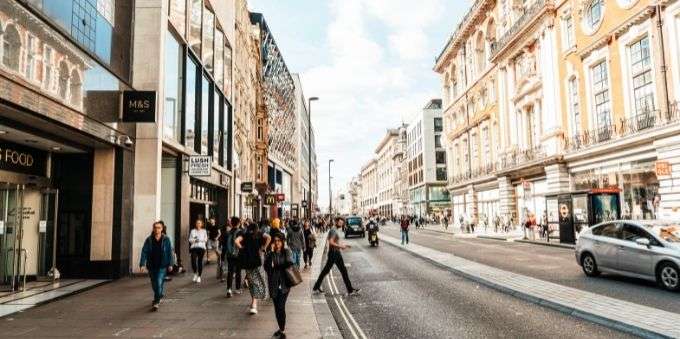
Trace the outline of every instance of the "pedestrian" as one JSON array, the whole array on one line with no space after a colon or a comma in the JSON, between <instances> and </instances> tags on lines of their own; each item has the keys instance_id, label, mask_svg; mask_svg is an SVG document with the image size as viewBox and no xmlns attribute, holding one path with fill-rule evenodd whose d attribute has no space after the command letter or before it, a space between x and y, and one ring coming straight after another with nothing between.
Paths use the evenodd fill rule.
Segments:
<instances>
[{"instance_id":1,"label":"pedestrian","mask_svg":"<svg viewBox=\"0 0 680 339\"><path fill-rule=\"evenodd\" d=\"M257 224L252 223L248 225L246 231L240 234L235 241L236 246L239 250L239 266L244 269L246 273L245 275L251 296L251 302L249 312L252 315L257 314L257 300L265 299L266 295L265 286L261 271L262 261L262 252L269 244L271 237L265 233L261 233Z\"/></svg>"},{"instance_id":2,"label":"pedestrian","mask_svg":"<svg viewBox=\"0 0 680 339\"><path fill-rule=\"evenodd\" d=\"M271 226L270 228L269 235L271 235L276 232L279 232L284 234L285 237L286 233L285 228L281 227L281 220L278 218L273 218L271 222Z\"/></svg>"},{"instance_id":3,"label":"pedestrian","mask_svg":"<svg viewBox=\"0 0 680 339\"><path fill-rule=\"evenodd\" d=\"M201 283L201 278L203 267L203 259L206 251L208 238L207 232L204 228L204 219L197 219L195 223L195 228L191 230L189 237L191 261L192 270L194 273L192 281L196 283Z\"/></svg>"},{"instance_id":4,"label":"pedestrian","mask_svg":"<svg viewBox=\"0 0 680 339\"><path fill-rule=\"evenodd\" d=\"M284 248L285 238L282 233L277 233L272 236L272 242L271 249L267 253L264 264L264 268L267 274L269 294L273 302L274 306L275 314L278 326L278 330L274 333L274 337L285 338L286 313L285 309L286 303L291 286L289 284L286 270L294 264L292 256L292 252L289 248Z\"/></svg>"},{"instance_id":5,"label":"pedestrian","mask_svg":"<svg viewBox=\"0 0 680 339\"><path fill-rule=\"evenodd\" d=\"M229 298L233 296L232 286L236 288L236 293L240 294L241 286L241 271L238 260L239 250L234 241L242 234L241 219L235 216L230 219L229 228L223 236L224 241L223 244L223 253L227 266L227 297Z\"/></svg>"},{"instance_id":6,"label":"pedestrian","mask_svg":"<svg viewBox=\"0 0 680 339\"><path fill-rule=\"evenodd\" d=\"M141 253L139 266L142 270L145 266L150 278L154 296L152 304L152 310L158 310L160 302L164 295L164 285L167 272L172 272L173 268L173 255L172 246L170 238L163 233L164 225L163 221L158 221L153 224L152 233L145 241Z\"/></svg>"},{"instance_id":7,"label":"pedestrian","mask_svg":"<svg viewBox=\"0 0 680 339\"><path fill-rule=\"evenodd\" d=\"M409 222L407 218L403 217L400 223L401 233L401 245L408 244L409 242L409 238L408 234L409 228Z\"/></svg>"},{"instance_id":8,"label":"pedestrian","mask_svg":"<svg viewBox=\"0 0 680 339\"><path fill-rule=\"evenodd\" d=\"M304 255L305 269L306 269L312 266L312 259L315 247L316 247L316 237L315 230L311 227L310 223L307 219L304 223L304 230L305 248Z\"/></svg>"},{"instance_id":9,"label":"pedestrian","mask_svg":"<svg viewBox=\"0 0 680 339\"><path fill-rule=\"evenodd\" d=\"M445 230L448 230L448 223L449 221L447 216L444 216L443 219L442 218L445 228Z\"/></svg>"},{"instance_id":10,"label":"pedestrian","mask_svg":"<svg viewBox=\"0 0 680 339\"><path fill-rule=\"evenodd\" d=\"M334 264L340 272L347 291L349 295L354 295L360 292L360 289L356 289L352 287L344 262L341 251L350 248L352 246L340 243L340 239L338 229L342 228L345 220L339 217L335 219L335 225L331 226L328 233L328 251L326 263L318 277L312 290L317 293L321 293L325 292L321 289L321 285L325 277L330 271Z\"/></svg>"},{"instance_id":11,"label":"pedestrian","mask_svg":"<svg viewBox=\"0 0 680 339\"><path fill-rule=\"evenodd\" d=\"M210 253L211 251L215 254L216 260L219 264L220 258L219 254L220 252L218 239L220 235L220 230L216 223L215 218L210 217L208 220L206 225L206 229L208 236L208 240L206 244L206 263L209 264L210 262Z\"/></svg>"},{"instance_id":12,"label":"pedestrian","mask_svg":"<svg viewBox=\"0 0 680 339\"><path fill-rule=\"evenodd\" d=\"M290 221L289 226L286 233L286 237L288 247L292 253L293 262L296 268L300 269L300 264L302 260L302 255L305 248L305 239L304 232L302 227L297 220L294 219Z\"/></svg>"}]
</instances>

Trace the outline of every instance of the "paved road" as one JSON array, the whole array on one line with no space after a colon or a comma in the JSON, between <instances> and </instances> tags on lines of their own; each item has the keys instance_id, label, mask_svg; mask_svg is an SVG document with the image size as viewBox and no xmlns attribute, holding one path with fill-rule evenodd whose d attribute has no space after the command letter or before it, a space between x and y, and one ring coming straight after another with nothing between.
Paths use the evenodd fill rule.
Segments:
<instances>
[{"instance_id":1,"label":"paved road","mask_svg":"<svg viewBox=\"0 0 680 339\"><path fill-rule=\"evenodd\" d=\"M450 235L426 230L410 230L410 240L419 245L450 253L463 258L494 267L571 287L676 313L680 313L680 293L672 293L659 288L652 282L603 274L600 278L587 278L582 272L580 266L575 262L573 250L562 248L475 238L454 238ZM394 237L400 237L397 226L382 227L380 231Z\"/></svg>"},{"instance_id":2,"label":"paved road","mask_svg":"<svg viewBox=\"0 0 680 339\"><path fill-rule=\"evenodd\" d=\"M495 338L548 337L571 338L621 338L627 335L509 296L460 277L431 263L413 256L390 245L385 244L376 249L368 247L365 239L354 239L347 242L355 246L344 254L352 282L363 290L360 295L351 297L327 296L336 320L343 319L332 299L343 298L349 310L369 338ZM346 338L352 338L346 323L340 320L340 328ZM334 276L337 285L344 294L342 280L337 272Z\"/></svg>"}]
</instances>

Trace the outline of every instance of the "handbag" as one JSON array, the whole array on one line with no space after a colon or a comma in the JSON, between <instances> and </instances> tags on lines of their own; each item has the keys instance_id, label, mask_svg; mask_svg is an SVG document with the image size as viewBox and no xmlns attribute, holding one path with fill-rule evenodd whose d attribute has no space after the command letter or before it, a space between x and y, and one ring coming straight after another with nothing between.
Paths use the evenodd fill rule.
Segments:
<instances>
[{"instance_id":1,"label":"handbag","mask_svg":"<svg viewBox=\"0 0 680 339\"><path fill-rule=\"evenodd\" d=\"M291 266L287 268L286 267L285 271L288 284L289 287L292 287L298 285L303 281L302 278L301 274L297 268L293 266Z\"/></svg>"}]
</instances>

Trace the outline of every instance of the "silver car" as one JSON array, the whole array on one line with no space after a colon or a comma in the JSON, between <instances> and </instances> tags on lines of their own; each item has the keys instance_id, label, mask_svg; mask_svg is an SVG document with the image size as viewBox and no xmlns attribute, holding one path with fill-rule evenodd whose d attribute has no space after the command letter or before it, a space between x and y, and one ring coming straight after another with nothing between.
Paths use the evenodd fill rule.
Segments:
<instances>
[{"instance_id":1,"label":"silver car","mask_svg":"<svg viewBox=\"0 0 680 339\"><path fill-rule=\"evenodd\" d=\"M654 281L666 289L672 291L680 291L680 223L654 220L650 221L619 220L601 223L583 231L580 235L575 248L576 260L587 276L597 276L602 272L606 272Z\"/></svg>"}]
</instances>

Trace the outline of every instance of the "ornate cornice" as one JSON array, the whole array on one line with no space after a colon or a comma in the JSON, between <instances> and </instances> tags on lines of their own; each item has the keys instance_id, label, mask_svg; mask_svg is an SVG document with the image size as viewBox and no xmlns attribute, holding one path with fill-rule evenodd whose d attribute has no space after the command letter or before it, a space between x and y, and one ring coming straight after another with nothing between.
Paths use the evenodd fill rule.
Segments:
<instances>
[{"instance_id":1,"label":"ornate cornice","mask_svg":"<svg viewBox=\"0 0 680 339\"><path fill-rule=\"evenodd\" d=\"M614 28L609 32L586 47L578 54L582 60L588 57L592 52L601 48L609 44L613 39L617 39L628 31L632 26L637 25L650 18L655 12L655 6L650 6L643 9L633 16Z\"/></svg>"}]
</instances>

